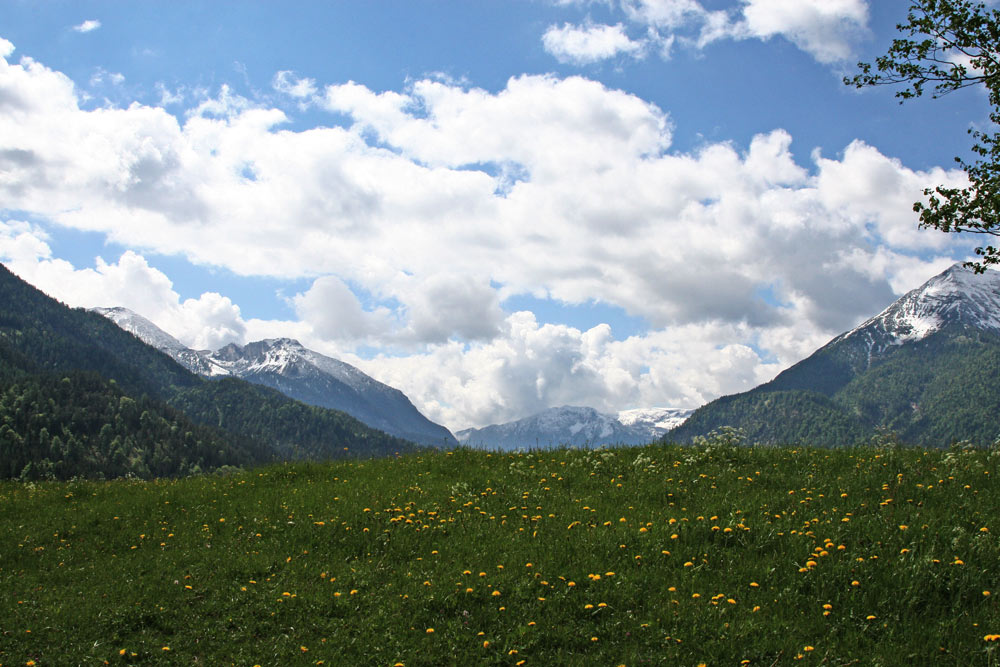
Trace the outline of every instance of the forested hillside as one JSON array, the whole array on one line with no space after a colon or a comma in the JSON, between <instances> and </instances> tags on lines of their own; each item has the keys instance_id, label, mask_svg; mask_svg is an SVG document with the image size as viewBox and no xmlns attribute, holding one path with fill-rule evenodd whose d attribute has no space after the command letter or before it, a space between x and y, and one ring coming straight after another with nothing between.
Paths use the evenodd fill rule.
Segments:
<instances>
[{"instance_id":1,"label":"forested hillside","mask_svg":"<svg viewBox=\"0 0 1000 667\"><path fill-rule=\"evenodd\" d=\"M416 445L368 427L342 412L307 406L267 388L233 379L220 382L200 378L98 314L64 306L0 267L0 477L48 478L136 476L140 477L171 476L291 458L325 459L388 454L416 450Z\"/></svg>"},{"instance_id":2,"label":"forested hillside","mask_svg":"<svg viewBox=\"0 0 1000 667\"><path fill-rule=\"evenodd\" d=\"M742 427L749 441L773 444L851 445L881 432L894 432L906 443L942 447L959 440L969 440L980 445L993 443L1000 435L1000 385L1000 338L991 333L947 328L913 344L892 348L868 368L851 373L849 361L840 359L834 350L823 350L767 383L747 392L721 398L695 411L685 423L668 434L668 439L683 443L723 426Z\"/></svg>"}]
</instances>

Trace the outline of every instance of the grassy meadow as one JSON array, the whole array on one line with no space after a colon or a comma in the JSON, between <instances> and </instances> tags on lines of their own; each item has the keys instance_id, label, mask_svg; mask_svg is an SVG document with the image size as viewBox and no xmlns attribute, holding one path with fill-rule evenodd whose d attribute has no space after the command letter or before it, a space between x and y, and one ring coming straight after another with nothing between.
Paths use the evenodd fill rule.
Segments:
<instances>
[{"instance_id":1,"label":"grassy meadow","mask_svg":"<svg viewBox=\"0 0 1000 667\"><path fill-rule=\"evenodd\" d=\"M491 453L463 449L368 461L272 466L226 476L201 476L177 480L0 484L0 665L629 665L995 665L1000 641L1000 489L997 451L971 450L655 447Z\"/></svg>"}]
</instances>

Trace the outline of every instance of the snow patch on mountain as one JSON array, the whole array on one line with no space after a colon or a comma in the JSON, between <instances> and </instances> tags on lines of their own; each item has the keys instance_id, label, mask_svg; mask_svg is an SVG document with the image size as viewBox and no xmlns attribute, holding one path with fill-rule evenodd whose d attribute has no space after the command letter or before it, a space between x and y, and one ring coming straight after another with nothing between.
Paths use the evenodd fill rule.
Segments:
<instances>
[{"instance_id":1,"label":"snow patch on mountain","mask_svg":"<svg viewBox=\"0 0 1000 667\"><path fill-rule=\"evenodd\" d=\"M692 413L694 409L676 408L642 408L617 412L617 420L625 426L636 428L643 428L654 438L662 437L667 432L683 423Z\"/></svg>"},{"instance_id":2,"label":"snow patch on mountain","mask_svg":"<svg viewBox=\"0 0 1000 667\"><path fill-rule=\"evenodd\" d=\"M955 323L1000 333L1000 272L994 271L978 274L958 263L906 294L883 311L840 337L841 341L859 334L888 338L887 344L899 344L921 340L949 324Z\"/></svg>"}]
</instances>

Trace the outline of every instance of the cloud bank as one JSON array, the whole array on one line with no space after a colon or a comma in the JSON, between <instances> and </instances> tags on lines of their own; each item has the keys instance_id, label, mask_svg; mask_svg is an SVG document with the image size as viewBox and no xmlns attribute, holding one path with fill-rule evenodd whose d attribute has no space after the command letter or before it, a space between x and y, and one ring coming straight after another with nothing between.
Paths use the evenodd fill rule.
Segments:
<instances>
[{"instance_id":1,"label":"cloud bank","mask_svg":"<svg viewBox=\"0 0 1000 667\"><path fill-rule=\"evenodd\" d=\"M324 85L280 71L273 79L277 92L347 123L292 132L283 111L239 96L224 86L177 117L154 105L83 109L72 80L27 57L12 63L13 44L0 41L0 192L7 210L0 217L0 258L24 278L74 306L126 305L195 348L283 335L349 361L407 393L427 415L454 428L481 426L566 402L612 410L645 405L690 405L756 385L875 311L967 250L954 236L917 231L911 203L927 185L961 182L961 171L915 171L861 141L852 142L836 157L792 155L792 136L780 128L759 135L746 147L714 142L692 153L672 152L670 114L639 97L582 77L517 75L496 93L442 80L419 79L396 91L377 91L355 82ZM150 266L147 255L179 255L198 265L223 267L240 275L310 280L311 286L288 300L297 319L284 321L247 320L227 296L211 293L181 301L168 276ZM624 339L605 324L583 331L503 307L516 294L559 303L611 305L648 324L646 332ZM96 232L132 250L79 268L51 255L45 225ZM635 11L657 9L663 26L698 8L698 3L635 3Z\"/></svg>"}]
</instances>

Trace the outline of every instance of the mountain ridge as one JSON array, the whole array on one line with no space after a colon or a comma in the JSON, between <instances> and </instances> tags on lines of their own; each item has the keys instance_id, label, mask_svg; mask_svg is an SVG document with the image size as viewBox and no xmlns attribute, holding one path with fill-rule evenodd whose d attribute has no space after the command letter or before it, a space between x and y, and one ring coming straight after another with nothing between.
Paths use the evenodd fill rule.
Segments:
<instances>
[{"instance_id":1,"label":"mountain ridge","mask_svg":"<svg viewBox=\"0 0 1000 667\"><path fill-rule=\"evenodd\" d=\"M206 377L232 376L272 388L310 405L343 411L371 427L419 444L434 446L453 446L459 443L446 428L427 419L401 391L374 379L352 365L306 348L299 341L289 338L266 339L241 345L231 343L216 350L192 350L144 317L124 307L94 309L146 342L166 353L193 372Z\"/></svg>"},{"instance_id":2,"label":"mountain ridge","mask_svg":"<svg viewBox=\"0 0 1000 667\"><path fill-rule=\"evenodd\" d=\"M580 406L562 406L550 408L521 419L479 428L464 429L455 434L460 442L469 446L507 450L523 448L527 449L558 446L587 446L647 444L656 440L668 431L667 426L681 422L692 411L672 408L650 408L622 411L615 414L602 413L593 408Z\"/></svg>"},{"instance_id":3,"label":"mountain ridge","mask_svg":"<svg viewBox=\"0 0 1000 667\"><path fill-rule=\"evenodd\" d=\"M888 429L899 433L909 443L943 446L942 438L990 443L1000 434L995 415L1000 413L1000 389L981 370L995 367L1000 357L1000 276L994 272L980 275L958 263L903 296L876 315L835 338L770 381L748 391L716 399L695 411L688 420L666 436L681 443L725 425L743 428L751 441L779 444L810 443L832 445L849 444Z\"/></svg>"},{"instance_id":4,"label":"mountain ridge","mask_svg":"<svg viewBox=\"0 0 1000 667\"><path fill-rule=\"evenodd\" d=\"M200 377L98 313L66 307L0 265L0 475L33 479L135 475L139 477L170 476L212 471L227 466L254 465L293 458L321 460L419 451L418 445L370 428L343 412L305 405L272 389L235 379L223 384Z\"/></svg>"}]
</instances>

